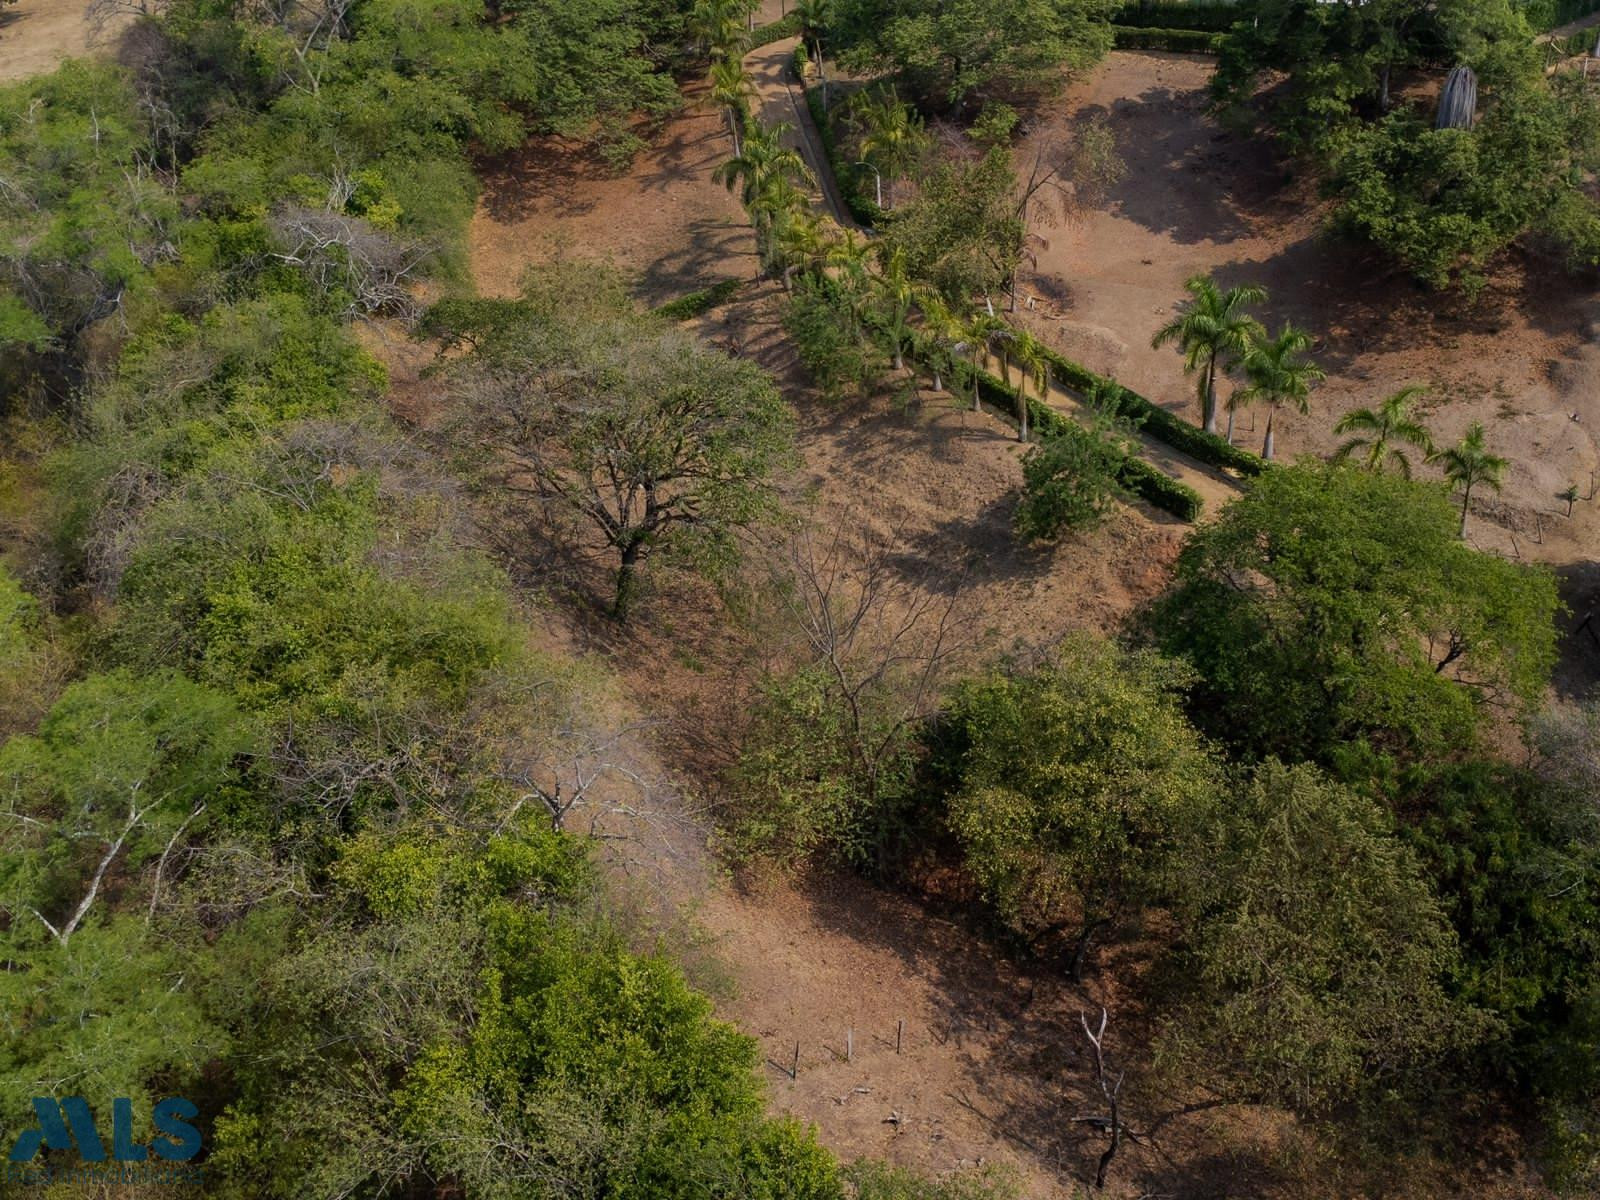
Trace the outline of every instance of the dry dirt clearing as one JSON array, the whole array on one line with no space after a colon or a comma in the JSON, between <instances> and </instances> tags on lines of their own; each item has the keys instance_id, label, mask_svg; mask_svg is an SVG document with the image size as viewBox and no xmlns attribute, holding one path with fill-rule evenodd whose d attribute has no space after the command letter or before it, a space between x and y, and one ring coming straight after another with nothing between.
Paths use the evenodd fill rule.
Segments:
<instances>
[{"instance_id":1,"label":"dry dirt clearing","mask_svg":"<svg viewBox=\"0 0 1600 1200\"><path fill-rule=\"evenodd\" d=\"M19 0L15 4L0 8L0 82L9 82L50 71L66 58L104 52L114 40L115 31L127 20L124 16L114 19L97 32L86 17L87 0Z\"/></svg>"}]
</instances>

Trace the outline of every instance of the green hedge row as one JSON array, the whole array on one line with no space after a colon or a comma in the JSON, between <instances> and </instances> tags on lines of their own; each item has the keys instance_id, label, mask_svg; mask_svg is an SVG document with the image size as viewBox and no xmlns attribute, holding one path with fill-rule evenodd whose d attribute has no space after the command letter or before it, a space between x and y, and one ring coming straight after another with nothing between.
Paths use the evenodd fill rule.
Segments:
<instances>
[{"instance_id":1,"label":"green hedge row","mask_svg":"<svg viewBox=\"0 0 1600 1200\"><path fill-rule=\"evenodd\" d=\"M1529 24L1537 31L1545 31L1579 19L1600 10L1600 0L1524 0L1523 9Z\"/></svg>"},{"instance_id":2,"label":"green hedge row","mask_svg":"<svg viewBox=\"0 0 1600 1200\"><path fill-rule=\"evenodd\" d=\"M1141 395L1094 372L1042 345L1041 352L1051 365L1052 373L1057 382L1086 396L1097 391L1103 400L1114 403L1117 414L1138 422L1145 432L1197 460L1221 468L1236 470L1248 476L1259 475L1266 467L1265 460L1167 411Z\"/></svg>"},{"instance_id":3,"label":"green hedge row","mask_svg":"<svg viewBox=\"0 0 1600 1200\"><path fill-rule=\"evenodd\" d=\"M1169 476L1138 457L1130 455L1124 458L1118 470L1118 481L1124 488L1158 508L1191 523L1199 518L1203 505L1202 497L1189 486ZM1015 413L1016 393L997 377L981 369L968 366L964 370L972 372L976 378L980 397L1004 414ZM1031 423L1042 434L1049 434L1073 423L1069 419L1042 401L1030 396L1027 400Z\"/></svg>"},{"instance_id":4,"label":"green hedge row","mask_svg":"<svg viewBox=\"0 0 1600 1200\"><path fill-rule=\"evenodd\" d=\"M861 190L859 174L852 165L841 162L832 125L822 106L821 91L825 84L819 84L805 89L807 105L813 121L819 132L827 159L844 203L857 222L870 228L880 223L886 212Z\"/></svg>"},{"instance_id":5,"label":"green hedge row","mask_svg":"<svg viewBox=\"0 0 1600 1200\"><path fill-rule=\"evenodd\" d=\"M1248 0L1131 0L1114 13L1113 26L1218 32L1226 32L1236 22L1253 14L1255 6Z\"/></svg>"},{"instance_id":6,"label":"green hedge row","mask_svg":"<svg viewBox=\"0 0 1600 1200\"><path fill-rule=\"evenodd\" d=\"M705 288L688 293L663 304L654 309L656 315L675 321L683 321L699 316L731 299L741 286L742 280L729 278Z\"/></svg>"},{"instance_id":7,"label":"green hedge row","mask_svg":"<svg viewBox=\"0 0 1600 1200\"><path fill-rule=\"evenodd\" d=\"M777 21L756 27L750 35L748 45L751 50L791 37L799 36L802 27L798 12L790 12Z\"/></svg>"},{"instance_id":8,"label":"green hedge row","mask_svg":"<svg viewBox=\"0 0 1600 1200\"><path fill-rule=\"evenodd\" d=\"M1198 30L1113 26L1114 44L1117 49L1156 50L1183 53L1214 54L1219 52L1223 34Z\"/></svg>"}]
</instances>

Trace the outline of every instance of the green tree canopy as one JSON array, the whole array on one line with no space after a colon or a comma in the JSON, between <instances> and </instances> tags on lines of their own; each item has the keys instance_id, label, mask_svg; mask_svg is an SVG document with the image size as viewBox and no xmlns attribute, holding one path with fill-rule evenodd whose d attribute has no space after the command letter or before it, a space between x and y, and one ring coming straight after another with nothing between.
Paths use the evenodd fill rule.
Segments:
<instances>
[{"instance_id":1,"label":"green tree canopy","mask_svg":"<svg viewBox=\"0 0 1600 1200\"><path fill-rule=\"evenodd\" d=\"M1088 635L1074 635L1032 670L983 676L956 689L945 718L951 740L949 820L973 874L1006 926L1033 943L1069 933L1073 971L1080 970L1092 935L1170 889L1180 862L1175 850L1216 803L1217 766L1183 714L1178 693L1191 679L1181 665L1146 652L1128 652Z\"/></svg>"},{"instance_id":2,"label":"green tree canopy","mask_svg":"<svg viewBox=\"0 0 1600 1200\"><path fill-rule=\"evenodd\" d=\"M894 0L839 0L834 25L837 40L847 46L846 59L896 72L927 101L937 107L965 108L987 96L1051 89L1062 81L1064 69L1091 66L1110 46L1109 18L1115 6L1112 0Z\"/></svg>"},{"instance_id":3,"label":"green tree canopy","mask_svg":"<svg viewBox=\"0 0 1600 1200\"><path fill-rule=\"evenodd\" d=\"M464 402L461 428L479 465L498 486L582 523L615 557L614 616L625 617L635 596L639 565L659 551L672 550L708 568L726 564L737 549L737 534L777 512L776 474L791 460L793 415L765 373L753 364L710 351L685 332L637 312L626 301L593 319L559 299L564 289L586 287L583 276L604 270L576 267L536 277L516 314L528 320L516 336L486 346L455 369L456 387Z\"/></svg>"},{"instance_id":4,"label":"green tree canopy","mask_svg":"<svg viewBox=\"0 0 1600 1200\"><path fill-rule=\"evenodd\" d=\"M1219 810L1184 857L1183 898L1176 908L1183 946L1173 962L1176 1011L1162 1031L1159 1053L1182 1072L1226 1099L1279 1104L1304 1113L1327 1113L1337 1104L1377 1094L1409 1070L1428 1063L1472 1031L1472 1013L1450 1001L1444 985L1457 960L1456 943L1414 855L1390 831L1387 815L1377 804L1327 780L1309 765L1290 768L1269 760Z\"/></svg>"},{"instance_id":5,"label":"green tree canopy","mask_svg":"<svg viewBox=\"0 0 1600 1200\"><path fill-rule=\"evenodd\" d=\"M1179 559L1176 585L1150 614L1149 627L1158 647L1191 660L1201 677L1193 708L1204 729L1249 753L1329 759L1346 743L1364 740L1403 757L1437 754L1471 744L1491 705L1514 712L1537 702L1554 663L1556 590L1550 573L1474 551L1457 541L1454 515L1440 488L1348 467L1301 464L1265 472L1213 522L1192 534Z\"/></svg>"}]
</instances>

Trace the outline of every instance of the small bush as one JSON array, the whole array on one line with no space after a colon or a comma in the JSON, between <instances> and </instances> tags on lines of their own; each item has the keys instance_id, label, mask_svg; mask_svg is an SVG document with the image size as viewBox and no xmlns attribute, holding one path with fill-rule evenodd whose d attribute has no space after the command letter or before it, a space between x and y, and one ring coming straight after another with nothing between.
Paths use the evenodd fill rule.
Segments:
<instances>
[{"instance_id":1,"label":"small bush","mask_svg":"<svg viewBox=\"0 0 1600 1200\"><path fill-rule=\"evenodd\" d=\"M1099 525L1123 490L1119 480L1119 469L1128 452L1107 430L1065 424L1053 430L1027 453L1023 461L1024 490L1013 520L1018 534L1029 540L1052 540L1064 531L1085 530Z\"/></svg>"},{"instance_id":2,"label":"small bush","mask_svg":"<svg viewBox=\"0 0 1600 1200\"><path fill-rule=\"evenodd\" d=\"M691 292L659 306L654 310L657 315L669 320L680 321L688 320L701 315L731 299L741 286L741 280L729 278L708 287Z\"/></svg>"}]
</instances>

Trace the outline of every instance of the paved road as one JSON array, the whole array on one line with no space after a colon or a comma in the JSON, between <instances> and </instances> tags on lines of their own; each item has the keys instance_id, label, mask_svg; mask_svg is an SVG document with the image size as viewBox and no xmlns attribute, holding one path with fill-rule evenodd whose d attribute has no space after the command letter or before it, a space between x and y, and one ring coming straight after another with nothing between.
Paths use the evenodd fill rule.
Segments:
<instances>
[{"instance_id":1,"label":"paved road","mask_svg":"<svg viewBox=\"0 0 1600 1200\"><path fill-rule=\"evenodd\" d=\"M788 38L751 51L743 61L757 91L757 115L762 124L769 126L783 123L792 127L785 139L786 143L799 150L810 168L820 190L812 196L815 202L824 203L826 213L845 228L860 229L846 207L823 151L820 136L811 117L802 88L793 80L792 57L799 38Z\"/></svg>"}]
</instances>

